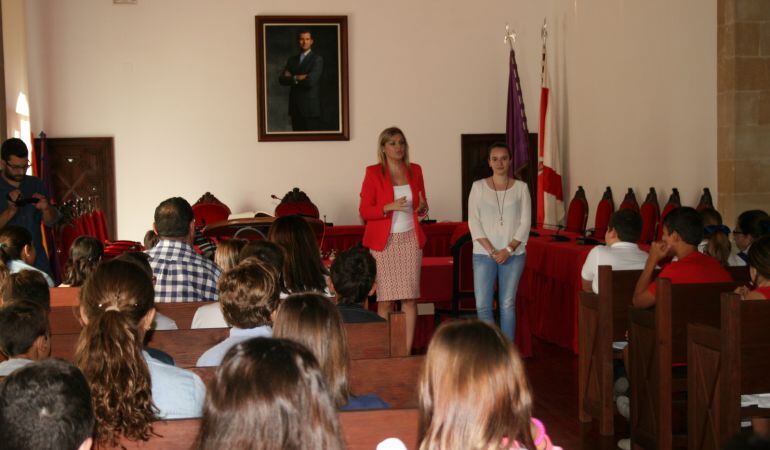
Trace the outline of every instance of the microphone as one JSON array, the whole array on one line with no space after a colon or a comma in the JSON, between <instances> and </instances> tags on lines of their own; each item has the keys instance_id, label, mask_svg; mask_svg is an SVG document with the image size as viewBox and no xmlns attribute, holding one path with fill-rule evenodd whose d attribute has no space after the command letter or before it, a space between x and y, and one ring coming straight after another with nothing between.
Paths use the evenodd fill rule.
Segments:
<instances>
[{"instance_id":1,"label":"microphone","mask_svg":"<svg viewBox=\"0 0 770 450\"><path fill-rule=\"evenodd\" d=\"M279 201L283 201L283 197L279 197L274 194L271 194L270 196L271 198Z\"/></svg>"}]
</instances>

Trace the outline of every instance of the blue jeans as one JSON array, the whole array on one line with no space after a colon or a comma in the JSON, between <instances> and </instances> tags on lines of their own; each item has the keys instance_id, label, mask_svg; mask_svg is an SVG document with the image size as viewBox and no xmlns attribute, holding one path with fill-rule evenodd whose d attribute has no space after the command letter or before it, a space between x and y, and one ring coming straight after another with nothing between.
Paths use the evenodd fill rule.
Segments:
<instances>
[{"instance_id":1,"label":"blue jeans","mask_svg":"<svg viewBox=\"0 0 770 450\"><path fill-rule=\"evenodd\" d=\"M478 318L483 321L494 324L493 307L494 290L496 280L498 285L501 325L501 330L512 342L515 335L515 301L518 284L525 265L526 254L514 255L508 258L504 264L498 264L489 255L473 254L474 290Z\"/></svg>"}]
</instances>

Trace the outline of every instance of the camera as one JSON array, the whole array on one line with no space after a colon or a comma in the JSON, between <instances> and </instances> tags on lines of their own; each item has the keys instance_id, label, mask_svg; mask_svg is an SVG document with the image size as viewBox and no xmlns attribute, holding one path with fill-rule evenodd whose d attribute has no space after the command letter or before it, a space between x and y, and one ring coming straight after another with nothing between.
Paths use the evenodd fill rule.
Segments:
<instances>
[{"instance_id":1,"label":"camera","mask_svg":"<svg viewBox=\"0 0 770 450\"><path fill-rule=\"evenodd\" d=\"M15 200L11 199L10 192L7 196L7 200L11 203L13 203L18 207L22 207L28 204L35 204L39 202L41 200L38 198L33 197L27 198L18 198Z\"/></svg>"}]
</instances>

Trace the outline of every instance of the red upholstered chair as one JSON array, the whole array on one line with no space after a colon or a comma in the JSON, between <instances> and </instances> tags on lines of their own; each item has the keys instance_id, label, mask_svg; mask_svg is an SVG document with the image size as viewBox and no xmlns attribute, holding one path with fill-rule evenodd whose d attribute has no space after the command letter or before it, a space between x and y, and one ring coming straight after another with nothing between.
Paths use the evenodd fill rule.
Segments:
<instances>
[{"instance_id":1,"label":"red upholstered chair","mask_svg":"<svg viewBox=\"0 0 770 450\"><path fill-rule=\"evenodd\" d=\"M599 238L603 239L607 229L610 217L614 211L614 203L611 189L608 185L600 201L597 206L595 219L593 236Z\"/></svg>"},{"instance_id":2,"label":"red upholstered chair","mask_svg":"<svg viewBox=\"0 0 770 450\"><path fill-rule=\"evenodd\" d=\"M309 198L309 196L298 188L294 187L293 190L284 195L279 204L275 210L275 217L281 217L291 215L299 215L319 219L320 215L318 208Z\"/></svg>"},{"instance_id":3,"label":"red upholstered chair","mask_svg":"<svg viewBox=\"0 0 770 450\"><path fill-rule=\"evenodd\" d=\"M660 217L660 225L659 223L656 239L660 240L662 236L663 226L663 222L665 219L666 215L676 208L681 207L680 195L677 188L673 188L670 196L668 201L664 207Z\"/></svg>"},{"instance_id":4,"label":"red upholstered chair","mask_svg":"<svg viewBox=\"0 0 770 450\"><path fill-rule=\"evenodd\" d=\"M212 193L206 192L196 203L192 205L196 228L202 228L209 224L211 224L227 220L231 213L229 207L216 198Z\"/></svg>"},{"instance_id":5,"label":"red upholstered chair","mask_svg":"<svg viewBox=\"0 0 770 450\"><path fill-rule=\"evenodd\" d=\"M120 240L109 243L105 243L104 256L102 257L106 260L115 258L126 252L137 252L145 250L141 243L133 241Z\"/></svg>"},{"instance_id":6,"label":"red upholstered chair","mask_svg":"<svg viewBox=\"0 0 770 450\"><path fill-rule=\"evenodd\" d=\"M711 208L709 209L714 209L713 202L709 188L704 188L703 193L696 208L697 211L702 211L700 210Z\"/></svg>"},{"instance_id":7,"label":"red upholstered chair","mask_svg":"<svg viewBox=\"0 0 770 450\"><path fill-rule=\"evenodd\" d=\"M642 230L639 241L642 243L650 243L655 238L657 229L660 219L660 210L655 189L652 186L645 200L640 209L640 214L642 218Z\"/></svg>"},{"instance_id":8,"label":"red upholstered chair","mask_svg":"<svg viewBox=\"0 0 770 450\"><path fill-rule=\"evenodd\" d=\"M566 231L576 232L581 234L585 232L588 215L588 205L583 187L579 186L573 198L570 202L567 213Z\"/></svg>"},{"instance_id":9,"label":"red upholstered chair","mask_svg":"<svg viewBox=\"0 0 770 450\"><path fill-rule=\"evenodd\" d=\"M633 209L637 211L640 209L634 192L632 188L628 188L628 190L619 208L620 209Z\"/></svg>"}]
</instances>

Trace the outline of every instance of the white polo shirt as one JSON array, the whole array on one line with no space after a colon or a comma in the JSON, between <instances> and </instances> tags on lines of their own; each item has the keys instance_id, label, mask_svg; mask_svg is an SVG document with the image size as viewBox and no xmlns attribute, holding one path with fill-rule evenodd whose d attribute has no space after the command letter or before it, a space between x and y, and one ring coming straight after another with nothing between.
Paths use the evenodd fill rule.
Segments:
<instances>
[{"instance_id":1,"label":"white polo shirt","mask_svg":"<svg viewBox=\"0 0 770 450\"><path fill-rule=\"evenodd\" d=\"M592 289L594 293L599 293L598 278L598 267L602 265L607 265L612 266L613 270L642 270L644 267L649 254L640 249L636 243L626 242L621 241L608 246L595 246L589 253L583 266L581 273L582 279L592 282Z\"/></svg>"}]
</instances>

